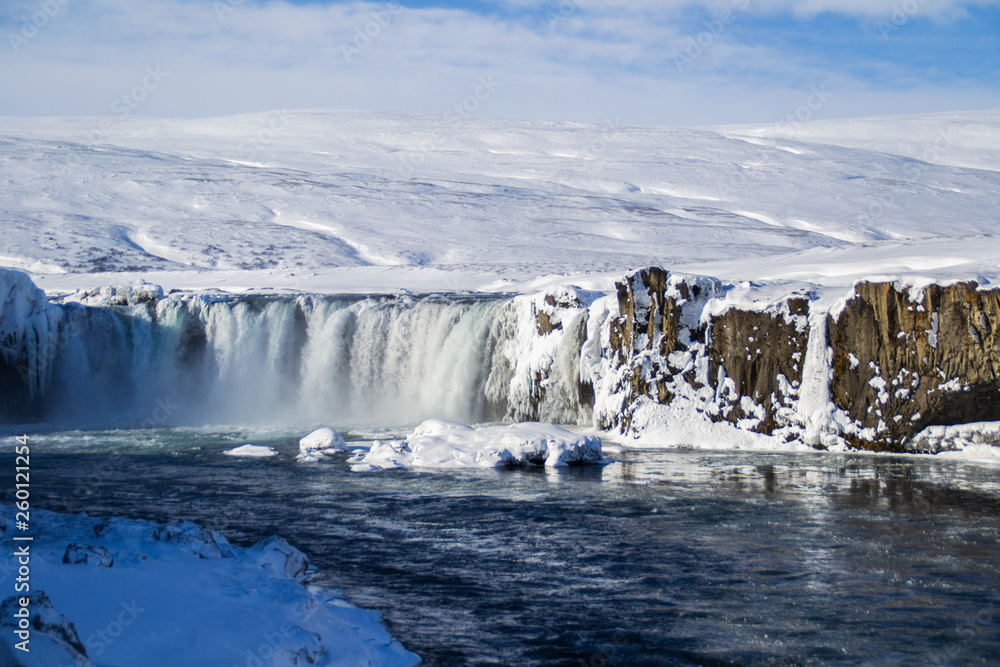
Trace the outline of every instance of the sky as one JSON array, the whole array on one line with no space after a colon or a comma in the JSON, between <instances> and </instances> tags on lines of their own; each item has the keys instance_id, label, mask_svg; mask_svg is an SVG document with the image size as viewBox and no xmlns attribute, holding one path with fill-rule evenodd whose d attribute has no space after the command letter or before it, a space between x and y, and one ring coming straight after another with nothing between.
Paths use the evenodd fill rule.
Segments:
<instances>
[{"instance_id":1,"label":"sky","mask_svg":"<svg viewBox=\"0 0 1000 667\"><path fill-rule=\"evenodd\" d=\"M297 109L346 109L607 123L686 126L770 122L1000 108L1000 0L626 0L614 3L603 0L499 1L423 0L375 3L316 0L2 0L0 7L0 116L129 116L203 117Z\"/></svg>"}]
</instances>

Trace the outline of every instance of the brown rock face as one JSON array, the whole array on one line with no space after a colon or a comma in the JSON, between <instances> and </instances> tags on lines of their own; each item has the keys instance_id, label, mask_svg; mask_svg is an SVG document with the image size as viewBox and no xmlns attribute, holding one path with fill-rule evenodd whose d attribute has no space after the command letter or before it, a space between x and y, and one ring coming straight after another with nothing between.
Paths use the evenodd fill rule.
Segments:
<instances>
[{"instance_id":1,"label":"brown rock face","mask_svg":"<svg viewBox=\"0 0 1000 667\"><path fill-rule=\"evenodd\" d=\"M713 319L707 352L709 359L709 380L716 389L728 379L733 380L729 391L718 392L719 418L735 423L748 419L758 422L751 430L769 434L779 427L788 425L794 414L793 406L802 380L802 365L808 340L807 316L809 303L804 299L791 299L777 312L746 311L731 309ZM750 411L744 408L742 397L749 397L754 404Z\"/></svg>"},{"instance_id":2,"label":"brown rock face","mask_svg":"<svg viewBox=\"0 0 1000 667\"><path fill-rule=\"evenodd\" d=\"M674 399L677 381L703 387L697 380L693 356L704 341L705 327L699 322L700 312L706 300L714 296L721 286L715 279L699 277L678 278L656 266L627 275L624 281L616 284L619 315L610 321L609 351L618 377L616 390L623 393L623 410L600 424L606 428L619 427L623 432L630 428L632 404L640 397L646 396L662 404L669 404ZM694 354L682 354L692 349Z\"/></svg>"},{"instance_id":3,"label":"brown rock face","mask_svg":"<svg viewBox=\"0 0 1000 667\"><path fill-rule=\"evenodd\" d=\"M622 412L613 419L605 419L601 426L629 430L633 405L643 396L666 406L679 399L716 422L726 420L764 434L791 423L802 375L802 364L808 337L807 320L808 306L806 299L792 299L778 308L765 312L731 309L706 323L700 319L707 301L721 293L721 285L714 279L699 277L680 278L656 267L633 273L617 286L619 315L610 322L609 351L620 378L618 390L624 392Z\"/></svg>"},{"instance_id":4,"label":"brown rock face","mask_svg":"<svg viewBox=\"0 0 1000 667\"><path fill-rule=\"evenodd\" d=\"M838 319L829 318L829 341L833 351L833 402L866 431L848 439L855 445L875 450L902 451L904 442L926 426L1000 420L1000 290L978 291L974 281L944 287L933 285L925 289L917 301L911 301L909 291L901 291L890 283L860 283Z\"/></svg>"}]
</instances>

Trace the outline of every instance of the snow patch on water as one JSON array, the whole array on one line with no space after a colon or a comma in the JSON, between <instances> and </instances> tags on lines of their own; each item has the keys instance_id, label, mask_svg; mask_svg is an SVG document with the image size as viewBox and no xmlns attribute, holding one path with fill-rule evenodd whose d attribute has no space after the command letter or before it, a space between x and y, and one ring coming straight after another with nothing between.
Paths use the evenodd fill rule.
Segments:
<instances>
[{"instance_id":1,"label":"snow patch on water","mask_svg":"<svg viewBox=\"0 0 1000 667\"><path fill-rule=\"evenodd\" d=\"M224 451L225 455L258 458L264 458L278 455L278 452L269 446L261 446L250 444L244 444L244 445Z\"/></svg>"},{"instance_id":2,"label":"snow patch on water","mask_svg":"<svg viewBox=\"0 0 1000 667\"><path fill-rule=\"evenodd\" d=\"M534 465L555 466L598 463L602 461L601 439L595 436L576 434L553 424L530 422L474 428L468 425L450 421L433 419L424 421L403 440L377 441L367 453L360 453L351 460L355 471L395 468L431 468L444 469Z\"/></svg>"}]
</instances>

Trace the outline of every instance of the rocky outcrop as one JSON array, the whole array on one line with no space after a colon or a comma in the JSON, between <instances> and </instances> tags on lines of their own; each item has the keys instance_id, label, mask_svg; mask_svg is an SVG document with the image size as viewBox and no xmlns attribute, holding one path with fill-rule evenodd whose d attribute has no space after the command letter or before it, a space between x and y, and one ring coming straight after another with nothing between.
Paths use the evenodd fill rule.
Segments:
<instances>
[{"instance_id":1,"label":"rocky outcrop","mask_svg":"<svg viewBox=\"0 0 1000 667\"><path fill-rule=\"evenodd\" d=\"M677 276L655 267L630 274L624 281L617 284L617 312L609 317L605 355L615 379L609 390L619 396L617 412L605 410L598 418L599 426L629 432L635 407L647 400L663 406L683 404L684 409L697 411L712 421L727 421L742 428L766 434L794 425L795 405L802 379L803 360L808 338L808 300L796 297L761 310L726 309L714 314L709 306L723 296L722 284L713 278Z\"/></svg>"},{"instance_id":2,"label":"rocky outcrop","mask_svg":"<svg viewBox=\"0 0 1000 667\"><path fill-rule=\"evenodd\" d=\"M47 664L87 665L91 664L85 647L74 624L63 614L54 609L49 597L43 589L23 595L7 597L0 605L0 626L3 630L4 641L0 642L0 664L21 665L10 645L21 640L28 651L17 653L18 657L44 656L52 661Z\"/></svg>"},{"instance_id":3,"label":"rocky outcrop","mask_svg":"<svg viewBox=\"0 0 1000 667\"><path fill-rule=\"evenodd\" d=\"M663 405L669 404L677 398L690 403L693 409L705 410L708 380L704 357L706 326L701 321L701 313L706 303L721 291L721 283L713 278L676 276L656 267L630 273L623 281L616 284L616 308L605 317L600 330L588 330L588 337L600 336L600 352L592 352L589 373L599 399L595 405L595 420L600 427L628 432L632 427L632 417L636 405L647 400Z\"/></svg>"},{"instance_id":4,"label":"rocky outcrop","mask_svg":"<svg viewBox=\"0 0 1000 667\"><path fill-rule=\"evenodd\" d=\"M829 340L833 353L833 378L831 388L835 405L847 414L858 429L844 435L852 445L875 450L902 451L910 438L927 426L1000 420L1000 290L980 291L974 281L943 286L931 285L918 291L889 283L859 283L841 312L829 318Z\"/></svg>"},{"instance_id":5,"label":"rocky outcrop","mask_svg":"<svg viewBox=\"0 0 1000 667\"><path fill-rule=\"evenodd\" d=\"M672 276L662 269L652 268L633 273L617 285L616 306L607 318L603 342L604 369L593 373L612 377L594 415L599 426L633 433L632 419L638 409L649 403L699 413L711 422L726 421L743 430L805 440L814 443L837 441L875 451L908 451L921 448L912 438L928 426L1000 421L1000 290L982 290L973 282L913 289L890 283L859 283L842 308L838 308L816 332L822 368L813 369L813 381L822 383L824 408L820 410L822 438L805 438L807 419L814 428L816 406L800 404L810 332L808 299L799 295L775 303L742 307L726 305L721 284L707 279Z\"/></svg>"},{"instance_id":6,"label":"rocky outcrop","mask_svg":"<svg viewBox=\"0 0 1000 667\"><path fill-rule=\"evenodd\" d=\"M112 567L114 564L114 558L110 551L105 547L98 545L81 545L72 543L67 546L62 559L63 564L88 564L99 567Z\"/></svg>"},{"instance_id":7,"label":"rocky outcrop","mask_svg":"<svg viewBox=\"0 0 1000 667\"><path fill-rule=\"evenodd\" d=\"M709 379L717 393L720 412L716 416L738 425L746 423L756 432L771 434L777 429L793 425L796 417L795 402L798 397L802 379L803 365L808 339L808 301L803 298L792 298L766 311L754 311L731 308L711 319L709 342L706 352L709 360Z\"/></svg>"}]
</instances>

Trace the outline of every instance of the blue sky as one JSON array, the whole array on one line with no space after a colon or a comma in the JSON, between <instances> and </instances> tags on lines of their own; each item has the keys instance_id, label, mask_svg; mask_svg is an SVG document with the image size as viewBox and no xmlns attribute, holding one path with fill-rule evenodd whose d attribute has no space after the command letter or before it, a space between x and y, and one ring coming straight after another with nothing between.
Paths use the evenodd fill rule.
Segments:
<instances>
[{"instance_id":1,"label":"blue sky","mask_svg":"<svg viewBox=\"0 0 1000 667\"><path fill-rule=\"evenodd\" d=\"M484 116L670 125L777 122L791 114L819 118L899 114L1000 107L1000 0L660 0L580 0L472 2L422 0L393 3L333 2L326 0L5 0L0 12L1 115L104 115L203 116L297 108L352 108L427 114L459 113ZM817 104L815 90L825 91Z\"/></svg>"}]
</instances>

